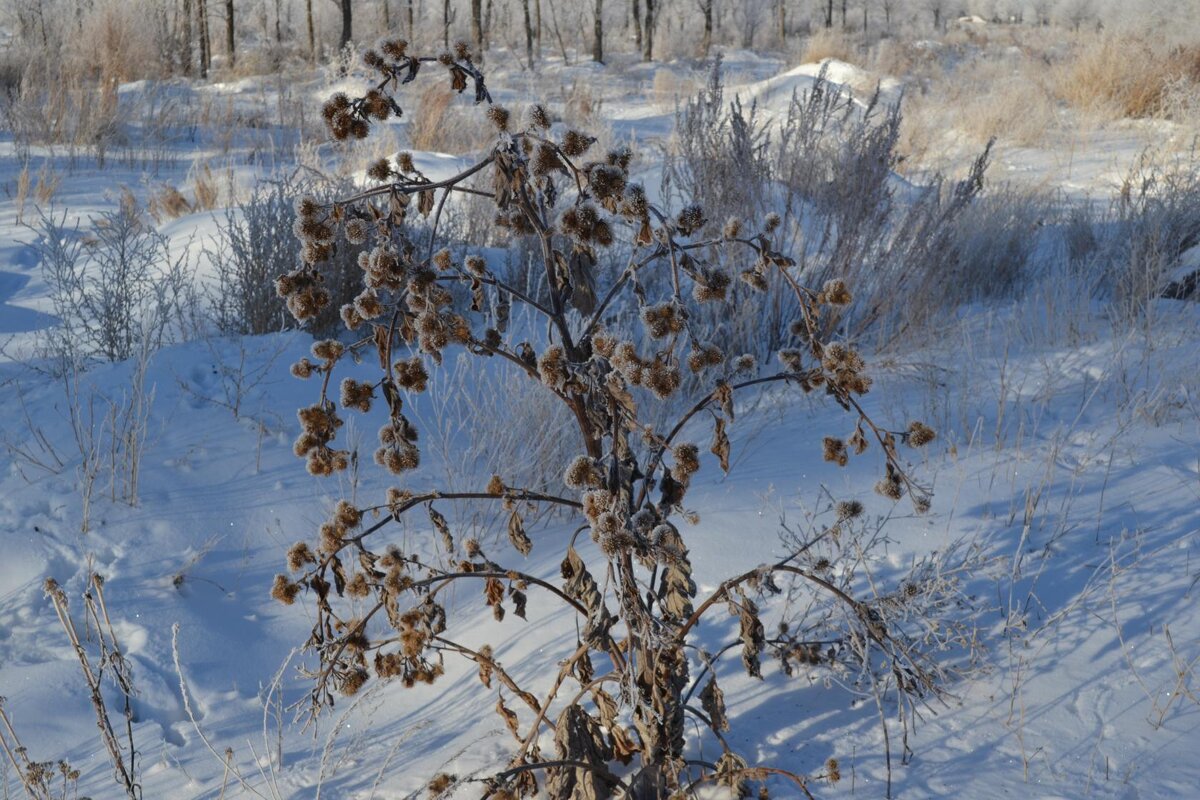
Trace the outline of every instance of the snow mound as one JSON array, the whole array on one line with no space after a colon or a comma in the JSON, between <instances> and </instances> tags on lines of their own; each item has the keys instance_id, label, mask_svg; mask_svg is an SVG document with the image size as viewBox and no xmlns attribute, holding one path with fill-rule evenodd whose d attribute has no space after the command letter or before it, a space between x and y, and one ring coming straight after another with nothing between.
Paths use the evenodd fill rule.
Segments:
<instances>
[{"instance_id":1,"label":"snow mound","mask_svg":"<svg viewBox=\"0 0 1200 800\"><path fill-rule=\"evenodd\" d=\"M823 70L825 81L840 91L854 98L856 102L863 106L878 86L883 101L888 104L898 101L904 84L892 77L879 77L862 68L830 57L819 62L804 64L770 78L750 84L735 91L744 103L753 100L761 111L773 116L784 116L793 97L811 91L818 82Z\"/></svg>"}]
</instances>

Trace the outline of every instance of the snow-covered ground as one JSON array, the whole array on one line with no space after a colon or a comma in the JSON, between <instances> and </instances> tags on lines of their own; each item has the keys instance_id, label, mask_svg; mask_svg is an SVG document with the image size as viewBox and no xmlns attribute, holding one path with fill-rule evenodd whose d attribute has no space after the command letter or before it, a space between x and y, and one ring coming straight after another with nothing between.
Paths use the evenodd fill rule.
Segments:
<instances>
[{"instance_id":1,"label":"snow-covered ground","mask_svg":"<svg viewBox=\"0 0 1200 800\"><path fill-rule=\"evenodd\" d=\"M687 498L702 520L685 534L702 596L727 576L773 559L780 550L781 519L799 519L822 506L822 486L839 499L860 498L872 516L890 516L884 570L964 542L979 548L970 588L978 615L982 668L927 711L908 743L910 758L893 742L895 797L1159 798L1193 796L1200 785L1200 603L1200 315L1195 304L1161 301L1142 325L1126 326L1066 284L1047 280L1016 301L966 309L924 348L875 356L867 411L897 428L922 417L940 433L913 470L936 489L932 513L919 517L872 494L868 467L839 470L822 461L818 432L846 424L836 406L772 393L738 418L730 478L706 466ZM10 335L0 377L0 697L33 760L67 759L81 771L80 795L119 797L74 655L42 589L45 578L57 579L78 611L89 569L105 576L105 595L118 639L131 661L137 694L135 733L145 798L397 798L419 793L437 771L465 775L500 762L511 742L472 669L455 666L435 686L407 689L377 682L312 728L293 723L290 705L306 700L306 682L293 670L313 621L304 603L283 607L267 595L289 545L311 535L349 486L345 478L311 478L292 452L296 408L313 401L313 387L288 375L312 341L301 333L188 342L155 352L145 368L145 435L136 505L119 501L101 469L83 533L81 444L104 425L109 402L128 410L138 365L123 363L91 367L74 386L18 359L53 322L29 231L10 198L0 202L0 335ZM818 795L883 797L887 772L877 711L815 678L785 676L771 666L761 682L721 673L739 750L801 772L816 772L830 756L840 759L843 780ZM477 598L462 596L452 604L464 643L491 643L501 663L535 687L550 683L544 667L567 655L574 624L551 608L531 601L528 618L493 623ZM610 110L614 136L650 145L670 133L674 105L654 96L652 68L630 65L609 82L590 66L550 68L540 81L591 81ZM147 180L138 165L66 169L54 203L79 219L116 206L122 183L144 197L156 180L185 183L193 161L213 158L212 137L171 144L175 164ZM1065 172L1052 168L1060 154L1010 151L1008 169L1080 194L1111 189L1112 141L1099 136L1079 141ZM774 114L818 72L814 64L787 71L777 62L736 53L725 62L739 92ZM555 582L568 529L552 519L536 531L526 571ZM176 245L200 246L215 224L200 211L161 226ZM241 186L269 170L239 146L225 155ZM245 82L202 90L257 105L263 85ZM828 78L858 88L871 80L851 65L833 63ZM17 159L9 143L0 141L0 178L12 181ZM357 491L379 491L380 477L365 469ZM12 775L0 766L4 796L20 796ZM310 104L325 90L316 82L296 93ZM421 473L434 477L445 467L430 453ZM430 174L458 162L429 154ZM375 419L358 423L369 439ZM712 630L713 645L731 632Z\"/></svg>"}]
</instances>

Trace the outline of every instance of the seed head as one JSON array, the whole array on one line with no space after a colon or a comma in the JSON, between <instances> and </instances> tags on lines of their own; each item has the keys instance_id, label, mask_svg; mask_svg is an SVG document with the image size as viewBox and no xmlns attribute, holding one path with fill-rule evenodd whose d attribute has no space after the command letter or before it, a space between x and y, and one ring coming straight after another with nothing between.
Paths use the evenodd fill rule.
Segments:
<instances>
[{"instance_id":1,"label":"seed head","mask_svg":"<svg viewBox=\"0 0 1200 800\"><path fill-rule=\"evenodd\" d=\"M917 421L910 422L907 432L907 443L914 447L921 447L933 441L936 437L936 433L930 428L921 422Z\"/></svg>"},{"instance_id":2,"label":"seed head","mask_svg":"<svg viewBox=\"0 0 1200 800\"><path fill-rule=\"evenodd\" d=\"M487 111L487 117L492 124L501 132L507 131L510 118L510 112L504 107L497 105L491 105Z\"/></svg>"},{"instance_id":3,"label":"seed head","mask_svg":"<svg viewBox=\"0 0 1200 800\"><path fill-rule=\"evenodd\" d=\"M862 502L856 501L841 501L837 503L836 508L837 517L839 521L847 520L859 517L863 513L864 509Z\"/></svg>"},{"instance_id":4,"label":"seed head","mask_svg":"<svg viewBox=\"0 0 1200 800\"><path fill-rule=\"evenodd\" d=\"M702 208L698 205L689 205L682 210L678 216L676 223L679 230L682 235L688 236L698 230L705 224L705 220Z\"/></svg>"},{"instance_id":5,"label":"seed head","mask_svg":"<svg viewBox=\"0 0 1200 800\"><path fill-rule=\"evenodd\" d=\"M564 474L564 483L572 489L601 488L604 483L604 476L598 464L591 457L584 455L579 455L568 466Z\"/></svg>"},{"instance_id":6,"label":"seed head","mask_svg":"<svg viewBox=\"0 0 1200 800\"><path fill-rule=\"evenodd\" d=\"M852 301L852 296L845 284L841 279L834 279L825 283L822 291L818 296L819 301L835 305L843 306L848 304Z\"/></svg>"},{"instance_id":7,"label":"seed head","mask_svg":"<svg viewBox=\"0 0 1200 800\"><path fill-rule=\"evenodd\" d=\"M713 344L702 344L693 348L686 359L689 369L694 373L698 373L710 367L719 365L724 359L724 353L719 347Z\"/></svg>"},{"instance_id":8,"label":"seed head","mask_svg":"<svg viewBox=\"0 0 1200 800\"><path fill-rule=\"evenodd\" d=\"M643 324L651 338L663 338L671 334L678 333L683 330L686 317L684 311L672 302L668 301L660 304L643 307L640 314Z\"/></svg>"},{"instance_id":9,"label":"seed head","mask_svg":"<svg viewBox=\"0 0 1200 800\"><path fill-rule=\"evenodd\" d=\"M699 447L693 443L682 443L675 446L672 451L674 465L671 471L672 477L681 484L687 485L692 475L699 470Z\"/></svg>"},{"instance_id":10,"label":"seed head","mask_svg":"<svg viewBox=\"0 0 1200 800\"><path fill-rule=\"evenodd\" d=\"M381 158L371 163L367 170L367 176L371 179L380 182L386 181L392 177L393 171L390 162L385 158Z\"/></svg>"},{"instance_id":11,"label":"seed head","mask_svg":"<svg viewBox=\"0 0 1200 800\"><path fill-rule=\"evenodd\" d=\"M312 376L315 366L308 360L307 356L303 358L291 365L291 374L295 377L302 379L306 379Z\"/></svg>"},{"instance_id":12,"label":"seed head","mask_svg":"<svg viewBox=\"0 0 1200 800\"><path fill-rule=\"evenodd\" d=\"M395 380L400 387L415 392L422 392L426 390L429 375L420 356L415 356L411 359L398 361L394 364Z\"/></svg>"},{"instance_id":13,"label":"seed head","mask_svg":"<svg viewBox=\"0 0 1200 800\"><path fill-rule=\"evenodd\" d=\"M893 476L888 477L880 480L875 487L875 491L882 496L894 500L899 500L903 495L903 489L898 479Z\"/></svg>"},{"instance_id":14,"label":"seed head","mask_svg":"<svg viewBox=\"0 0 1200 800\"><path fill-rule=\"evenodd\" d=\"M845 466L848 461L848 455L844 441L838 438L832 437L825 437L823 440L823 457L825 461L837 463L840 466Z\"/></svg>"},{"instance_id":15,"label":"seed head","mask_svg":"<svg viewBox=\"0 0 1200 800\"><path fill-rule=\"evenodd\" d=\"M324 361L335 361L341 357L344 352L344 345L336 340L329 339L315 342L312 346L311 350L314 356Z\"/></svg>"},{"instance_id":16,"label":"seed head","mask_svg":"<svg viewBox=\"0 0 1200 800\"><path fill-rule=\"evenodd\" d=\"M300 585L289 580L287 576L282 574L276 574L270 595L276 600L286 605L293 605L301 587Z\"/></svg>"},{"instance_id":17,"label":"seed head","mask_svg":"<svg viewBox=\"0 0 1200 800\"><path fill-rule=\"evenodd\" d=\"M591 137L572 129L567 131L565 135L561 146L564 154L571 158L575 158L584 154L591 146L595 142L595 138Z\"/></svg>"},{"instance_id":18,"label":"seed head","mask_svg":"<svg viewBox=\"0 0 1200 800\"><path fill-rule=\"evenodd\" d=\"M678 389L681 382L681 375L678 367L657 358L645 373L644 380L646 385L655 395L659 399L665 399L669 397Z\"/></svg>"},{"instance_id":19,"label":"seed head","mask_svg":"<svg viewBox=\"0 0 1200 800\"><path fill-rule=\"evenodd\" d=\"M725 300L727 296L727 291L731 281L729 274L723 270L716 268L703 268L695 278L693 286L693 296L699 303Z\"/></svg>"},{"instance_id":20,"label":"seed head","mask_svg":"<svg viewBox=\"0 0 1200 800\"><path fill-rule=\"evenodd\" d=\"M528 113L530 124L534 127L546 130L551 127L551 119L545 107L540 104L534 104L530 108Z\"/></svg>"},{"instance_id":21,"label":"seed head","mask_svg":"<svg viewBox=\"0 0 1200 800\"><path fill-rule=\"evenodd\" d=\"M537 367L540 378L546 385L561 390L569 375L567 368L567 363L564 349L559 345L552 345L547 347L538 360Z\"/></svg>"},{"instance_id":22,"label":"seed head","mask_svg":"<svg viewBox=\"0 0 1200 800\"><path fill-rule=\"evenodd\" d=\"M287 564L289 571L296 572L301 570L305 565L316 563L316 559L306 542L300 541L294 544L287 552Z\"/></svg>"},{"instance_id":23,"label":"seed head","mask_svg":"<svg viewBox=\"0 0 1200 800\"><path fill-rule=\"evenodd\" d=\"M739 274L739 278L747 285L756 291L763 292L767 291L769 287L765 274L758 268L745 269Z\"/></svg>"}]
</instances>

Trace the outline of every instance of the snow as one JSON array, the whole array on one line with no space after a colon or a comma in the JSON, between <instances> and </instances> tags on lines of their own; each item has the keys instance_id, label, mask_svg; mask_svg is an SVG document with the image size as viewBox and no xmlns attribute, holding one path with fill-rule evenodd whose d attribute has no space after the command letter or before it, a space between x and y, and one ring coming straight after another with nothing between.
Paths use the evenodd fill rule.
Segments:
<instances>
[{"instance_id":1,"label":"snow","mask_svg":"<svg viewBox=\"0 0 1200 800\"><path fill-rule=\"evenodd\" d=\"M1152 330L1113 325L1104 310L1049 279L1018 302L966 310L925 349L876 355L868 411L896 427L924 417L941 435L915 469L936 487L933 511L919 518L872 495L867 466L838 470L823 462L813 431L845 426L845 417L831 404L772 393L733 426L735 468L728 479L707 463L688 499L701 521L685 532L701 593L779 553L780 518L798 519L821 504L820 488L864 500L871 514L894 514L884 571L966 539L984 555L973 581L988 669L952 688L954 699L917 725L911 762L892 764L896 797L1185 797L1200 784L1200 691L1194 671L1200 652L1200 334L1196 305L1165 301L1154 308ZM78 454L64 384L19 355L53 322L28 229L15 223L15 202L0 201L0 334L10 335L0 373L0 697L33 759L66 758L82 771L80 795L117 797L73 655L41 587L48 576L63 584L77 613L89 568L103 575L116 634L131 662L137 691L135 728L146 798L245 797L227 778L220 754L229 746L246 781L267 798L399 798L414 793L438 770L464 775L502 761L510 741L471 669L455 667L434 687L373 686L311 731L291 722L290 706L305 699L305 682L291 667L313 621L302 603L286 608L267 597L288 545L311 534L346 487L344 479L311 478L290 450L298 429L293 409L312 400L315 388L287 374L311 343L302 333L170 345L152 356L146 371L153 394L137 505L116 502L98 485L88 533L83 533ZM737 748L801 771L817 770L830 755L842 760L843 782L820 790L822 797L882 797L886 771L876 710L804 677L789 680L770 667L759 683L722 669ZM529 619L480 620L478 599L461 595L451 607L465 645L489 643L518 680L546 684L543 668L568 652L574 623L547 604L530 601ZM1099 192L1113 173L1113 138L1082 140L1065 170L1038 153L1009 152L1009 169L1073 192ZM782 114L793 93L810 87L822 64L786 69L751 54L733 53L727 62L754 79L726 91ZM615 130L646 141L668 135L672 118L645 97L654 67L630 66L613 85ZM118 184L146 190L139 168L77 168L55 200L77 220L116 205ZM554 520L536 531L526 571L555 582L568 527ZM160 226L176 248L199 248L214 232L213 214L198 211ZM129 392L133 364L89 368L79 390L117 399ZM878 81L852 64L826 61L827 78L860 96ZM461 156L417 152L416 165L435 181L467 165ZM206 157L205 131L197 142L172 145L179 162L157 177L181 181L192 161ZM141 84L120 87L121 101L145 94L191 98L201 89ZM265 87L248 79L202 90L251 102ZM230 377L240 366L256 379L230 413ZM171 644L175 630L194 720L189 719ZM365 469L358 492L379 492L383 479ZM431 481L447 466L431 455L418 480ZM5 178L16 164L10 142L0 152ZM553 79L598 68L556 66ZM239 176L250 182L260 167L239 161ZM714 624L707 643L719 644L730 632ZM424 532L413 529L403 546L418 546ZM885 97L899 92L899 82L883 79ZM372 416L354 423L362 432L375 430ZM314 99L330 87L301 87Z\"/></svg>"}]
</instances>

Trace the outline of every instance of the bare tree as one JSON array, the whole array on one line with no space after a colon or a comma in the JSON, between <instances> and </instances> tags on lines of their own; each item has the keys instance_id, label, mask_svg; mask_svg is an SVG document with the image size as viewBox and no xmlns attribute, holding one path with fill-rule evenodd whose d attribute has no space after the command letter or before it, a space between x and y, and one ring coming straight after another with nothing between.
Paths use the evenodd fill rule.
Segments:
<instances>
[{"instance_id":1,"label":"bare tree","mask_svg":"<svg viewBox=\"0 0 1200 800\"><path fill-rule=\"evenodd\" d=\"M713 0L700 0L701 9L703 16L703 35L701 43L701 49L703 57L707 57L711 48L713 31Z\"/></svg>"},{"instance_id":2,"label":"bare tree","mask_svg":"<svg viewBox=\"0 0 1200 800\"><path fill-rule=\"evenodd\" d=\"M350 43L352 36L352 9L351 0L339 0L341 15L342 26L339 41L339 49L343 49Z\"/></svg>"},{"instance_id":3,"label":"bare tree","mask_svg":"<svg viewBox=\"0 0 1200 800\"><path fill-rule=\"evenodd\" d=\"M640 0L631 0L630 5L634 30L636 47L640 53L643 47L643 36L640 5Z\"/></svg>"},{"instance_id":4,"label":"bare tree","mask_svg":"<svg viewBox=\"0 0 1200 800\"><path fill-rule=\"evenodd\" d=\"M208 23L207 0L197 0L197 7L199 27L200 61L200 74L202 78L208 78L211 62L211 49Z\"/></svg>"},{"instance_id":5,"label":"bare tree","mask_svg":"<svg viewBox=\"0 0 1200 800\"><path fill-rule=\"evenodd\" d=\"M834 0L825 0L823 11L824 13L824 28L833 28Z\"/></svg>"},{"instance_id":6,"label":"bare tree","mask_svg":"<svg viewBox=\"0 0 1200 800\"><path fill-rule=\"evenodd\" d=\"M309 55L310 59L315 59L316 55L315 44L315 37L314 22L312 4L312 0L305 0L306 6L306 17Z\"/></svg>"},{"instance_id":7,"label":"bare tree","mask_svg":"<svg viewBox=\"0 0 1200 800\"><path fill-rule=\"evenodd\" d=\"M531 20L530 4L529 0L522 0L525 37L526 37L526 56L531 70L535 70L534 49L534 33Z\"/></svg>"},{"instance_id":8,"label":"bare tree","mask_svg":"<svg viewBox=\"0 0 1200 800\"><path fill-rule=\"evenodd\" d=\"M934 28L941 31L943 24L943 16L946 6L946 0L923 0L923 6L932 16Z\"/></svg>"},{"instance_id":9,"label":"bare tree","mask_svg":"<svg viewBox=\"0 0 1200 800\"><path fill-rule=\"evenodd\" d=\"M483 14L482 0L470 0L471 18L471 37L474 50L473 55L477 62L482 62L484 49Z\"/></svg>"},{"instance_id":10,"label":"bare tree","mask_svg":"<svg viewBox=\"0 0 1200 800\"><path fill-rule=\"evenodd\" d=\"M234 5L233 0L225 0L226 32L226 45L229 62L231 68L236 64L235 41L235 28Z\"/></svg>"},{"instance_id":11,"label":"bare tree","mask_svg":"<svg viewBox=\"0 0 1200 800\"><path fill-rule=\"evenodd\" d=\"M657 21L657 15L656 0L644 0L645 4L643 23L642 50L643 60L648 62L653 60L654 27Z\"/></svg>"},{"instance_id":12,"label":"bare tree","mask_svg":"<svg viewBox=\"0 0 1200 800\"><path fill-rule=\"evenodd\" d=\"M593 26L593 49L592 56L594 62L603 63L603 0L595 0Z\"/></svg>"},{"instance_id":13,"label":"bare tree","mask_svg":"<svg viewBox=\"0 0 1200 800\"><path fill-rule=\"evenodd\" d=\"M182 17L184 51L183 58L183 72L185 76L191 76L194 64L193 18L193 11L192 0L183 0Z\"/></svg>"}]
</instances>

